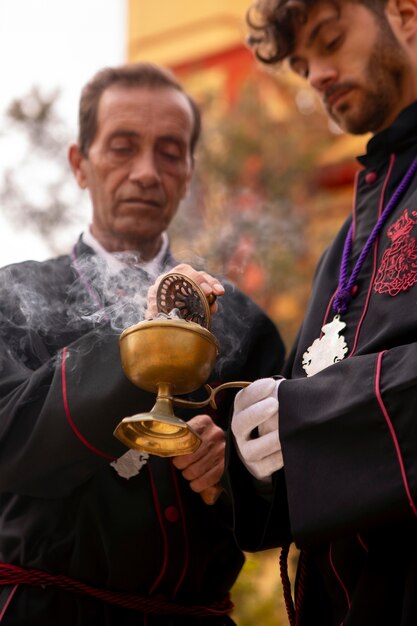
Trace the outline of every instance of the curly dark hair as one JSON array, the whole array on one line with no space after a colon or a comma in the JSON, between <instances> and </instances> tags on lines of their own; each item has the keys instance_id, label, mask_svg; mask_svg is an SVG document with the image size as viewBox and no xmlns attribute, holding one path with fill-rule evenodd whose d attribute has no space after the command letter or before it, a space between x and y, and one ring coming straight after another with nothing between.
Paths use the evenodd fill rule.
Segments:
<instances>
[{"instance_id":1,"label":"curly dark hair","mask_svg":"<svg viewBox=\"0 0 417 626\"><path fill-rule=\"evenodd\" d=\"M149 62L139 62L113 67L108 67L101 70L84 86L81 95L79 107L79 124L78 141L81 153L84 157L88 157L88 152L96 134L97 128L97 115L100 98L105 90L115 85L125 87L141 87L154 89L163 88L173 88L183 93L191 106L193 117L193 126L190 147L190 151L192 158L201 132L201 116L198 106L186 92L173 73L168 69Z\"/></svg>"},{"instance_id":2,"label":"curly dark hair","mask_svg":"<svg viewBox=\"0 0 417 626\"><path fill-rule=\"evenodd\" d=\"M246 18L250 31L248 42L258 60L266 64L278 64L288 57L294 49L296 32L297 27L307 21L310 10L314 7L323 2L323 0L256 0L249 8ZM365 5L381 20L385 20L385 8L388 0L349 0ZM336 7L337 11L341 12L341 6L344 0L326 0Z\"/></svg>"}]
</instances>

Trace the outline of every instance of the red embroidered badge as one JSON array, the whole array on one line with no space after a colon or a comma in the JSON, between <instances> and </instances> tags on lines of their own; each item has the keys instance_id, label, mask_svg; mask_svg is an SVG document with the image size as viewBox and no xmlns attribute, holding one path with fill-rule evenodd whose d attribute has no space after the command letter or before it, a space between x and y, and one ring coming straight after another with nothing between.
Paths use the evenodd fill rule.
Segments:
<instances>
[{"instance_id":1,"label":"red embroidered badge","mask_svg":"<svg viewBox=\"0 0 417 626\"><path fill-rule=\"evenodd\" d=\"M387 234L392 242L391 246L384 252L374 285L374 291L381 294L386 293L392 296L395 296L402 291L406 291L417 282L417 240L409 234L417 223L417 211L412 211L410 217L408 209L405 209L401 217L387 230Z\"/></svg>"}]
</instances>

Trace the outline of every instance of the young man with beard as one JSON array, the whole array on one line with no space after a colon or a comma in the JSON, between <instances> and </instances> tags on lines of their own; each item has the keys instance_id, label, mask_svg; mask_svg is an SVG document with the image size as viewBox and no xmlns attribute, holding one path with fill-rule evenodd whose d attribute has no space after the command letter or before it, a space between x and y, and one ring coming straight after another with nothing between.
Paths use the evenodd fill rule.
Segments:
<instances>
[{"instance_id":1,"label":"young man with beard","mask_svg":"<svg viewBox=\"0 0 417 626\"><path fill-rule=\"evenodd\" d=\"M196 105L171 73L148 62L101 70L85 87L80 99L79 137L68 153L77 183L91 194L92 222L70 253L41 263L26 261L0 270L0 621L3 626L223 626L233 624L229 593L244 559L232 536L229 498L224 491L210 507L200 495L217 486L224 470L225 429L233 396L225 391L216 411L175 409L201 437L201 445L195 452L170 459L131 450L112 435L122 418L151 410L156 396L133 385L122 371L119 344L120 331L143 319L148 288L162 271L188 269L177 265L170 251L166 230L190 184L201 119ZM283 345L273 324L255 304L229 284L225 289L205 273L196 273L207 294L224 295L211 330L220 341L220 357L208 382L215 386L222 382L272 375L280 366Z\"/></svg>"},{"instance_id":2,"label":"young man with beard","mask_svg":"<svg viewBox=\"0 0 417 626\"><path fill-rule=\"evenodd\" d=\"M363 166L356 180L353 212L319 263L306 316L281 380L261 379L237 394L232 425L229 477L234 497L236 535L241 548L255 550L280 545L285 549L293 540L300 550L293 607L286 578L284 587L291 623L310 626L414 626L417 622L417 134L417 0L356 1L258 0L248 13L252 45L258 59L269 65L287 60L292 70L307 80L322 101L328 115L348 133L374 133L359 161Z\"/></svg>"}]
</instances>

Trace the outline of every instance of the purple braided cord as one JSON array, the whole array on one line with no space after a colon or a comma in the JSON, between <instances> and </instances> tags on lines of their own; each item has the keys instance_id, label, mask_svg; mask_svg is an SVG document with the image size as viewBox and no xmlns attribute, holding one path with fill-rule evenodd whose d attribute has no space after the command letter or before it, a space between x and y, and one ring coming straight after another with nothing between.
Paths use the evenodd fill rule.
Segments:
<instances>
[{"instance_id":1,"label":"purple braided cord","mask_svg":"<svg viewBox=\"0 0 417 626\"><path fill-rule=\"evenodd\" d=\"M417 156L410 166L408 170L383 211L369 237L356 263L349 280L347 282L347 274L348 266L352 245L352 238L353 224L351 224L345 241L339 277L339 285L333 303L333 312L343 314L345 313L352 297L352 290L356 282L358 275L369 252L372 248L378 236L388 217L396 207L402 196L408 187L413 177L417 170Z\"/></svg>"}]
</instances>

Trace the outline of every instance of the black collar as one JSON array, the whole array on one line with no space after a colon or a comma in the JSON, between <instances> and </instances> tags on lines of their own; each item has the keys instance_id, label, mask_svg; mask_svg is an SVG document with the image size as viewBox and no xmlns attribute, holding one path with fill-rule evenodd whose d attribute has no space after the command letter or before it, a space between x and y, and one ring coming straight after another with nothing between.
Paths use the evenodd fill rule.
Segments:
<instances>
[{"instance_id":1,"label":"black collar","mask_svg":"<svg viewBox=\"0 0 417 626\"><path fill-rule=\"evenodd\" d=\"M366 154L358 157L358 161L366 167L373 167L386 160L389 155L406 149L412 145L417 146L417 101L416 101L401 111L401 112L391 126L385 129L371 138L367 145L367 150Z\"/></svg>"}]
</instances>

